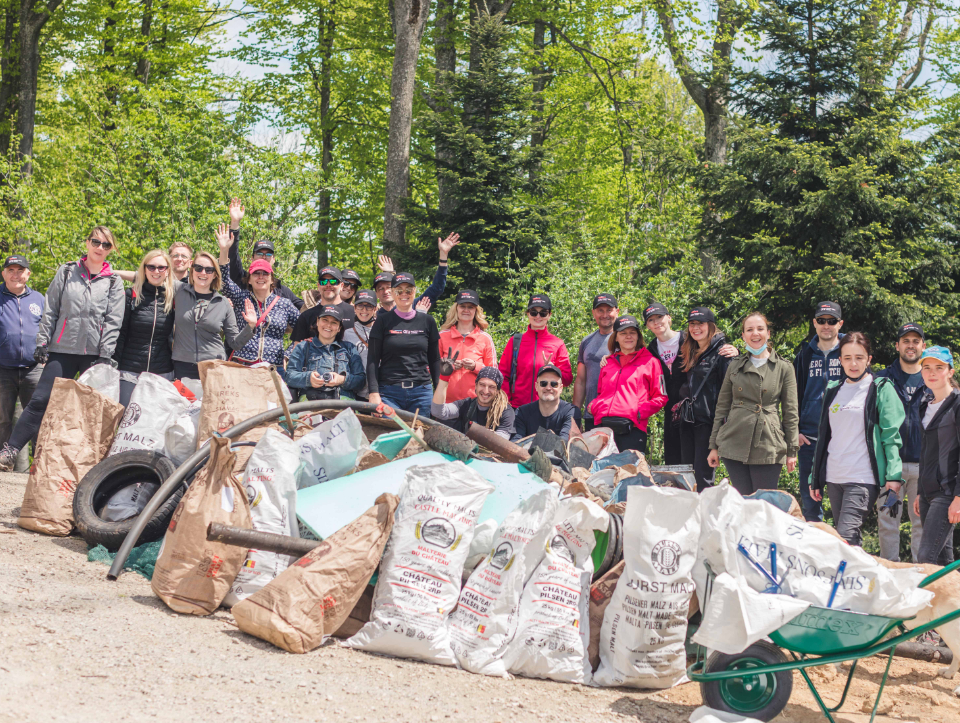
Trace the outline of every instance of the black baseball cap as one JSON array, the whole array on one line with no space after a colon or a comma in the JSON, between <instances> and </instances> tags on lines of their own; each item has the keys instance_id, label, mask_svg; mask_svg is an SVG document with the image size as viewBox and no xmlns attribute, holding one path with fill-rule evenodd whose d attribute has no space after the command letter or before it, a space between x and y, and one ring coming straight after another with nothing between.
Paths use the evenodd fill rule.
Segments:
<instances>
[{"instance_id":1,"label":"black baseball cap","mask_svg":"<svg viewBox=\"0 0 960 723\"><path fill-rule=\"evenodd\" d=\"M542 308L546 310L551 310L552 308L551 302L549 298L546 294L535 294L530 297L527 308L528 310L534 308Z\"/></svg>"},{"instance_id":2,"label":"black baseball cap","mask_svg":"<svg viewBox=\"0 0 960 723\"><path fill-rule=\"evenodd\" d=\"M394 277L394 273L387 271L381 271L375 276L374 281L374 289L380 283L384 282L391 283Z\"/></svg>"},{"instance_id":3,"label":"black baseball cap","mask_svg":"<svg viewBox=\"0 0 960 723\"><path fill-rule=\"evenodd\" d=\"M660 315L664 316L669 315L669 311L662 303L654 302L646 307L643 311L643 319L645 324L651 316Z\"/></svg>"},{"instance_id":4,"label":"black baseball cap","mask_svg":"<svg viewBox=\"0 0 960 723\"><path fill-rule=\"evenodd\" d=\"M275 247L272 241L264 239L265 240L258 240L254 245L252 253L254 255L262 251L268 251L272 254L275 253Z\"/></svg>"},{"instance_id":5,"label":"black baseball cap","mask_svg":"<svg viewBox=\"0 0 960 723\"><path fill-rule=\"evenodd\" d=\"M464 303L470 303L479 306L479 296L476 291L469 289L463 289L458 292L455 303L459 304Z\"/></svg>"},{"instance_id":6,"label":"black baseball cap","mask_svg":"<svg viewBox=\"0 0 960 723\"><path fill-rule=\"evenodd\" d=\"M369 290L362 290L357 292L354 298L354 306L361 304L368 304L373 306L377 306L377 298L374 291Z\"/></svg>"},{"instance_id":7,"label":"black baseball cap","mask_svg":"<svg viewBox=\"0 0 960 723\"><path fill-rule=\"evenodd\" d=\"M317 318L326 317L334 318L342 323L343 319L341 311L336 306L328 305L322 307L321 311L318 313Z\"/></svg>"},{"instance_id":8,"label":"black baseball cap","mask_svg":"<svg viewBox=\"0 0 960 723\"><path fill-rule=\"evenodd\" d=\"M688 322L715 323L716 319L713 311L706 307L694 307L688 314Z\"/></svg>"},{"instance_id":9,"label":"black baseball cap","mask_svg":"<svg viewBox=\"0 0 960 723\"><path fill-rule=\"evenodd\" d=\"M915 333L919 335L922 340L925 340L924 332L922 328L919 324L912 322L908 322L899 328L897 336L898 340L909 333Z\"/></svg>"},{"instance_id":10,"label":"black baseball cap","mask_svg":"<svg viewBox=\"0 0 960 723\"><path fill-rule=\"evenodd\" d=\"M633 328L637 329L639 334L640 325L637 319L632 315L624 315L617 318L613 327L614 332L619 332L628 328Z\"/></svg>"},{"instance_id":11,"label":"black baseball cap","mask_svg":"<svg viewBox=\"0 0 960 723\"><path fill-rule=\"evenodd\" d=\"M545 373L550 372L554 373L562 378L562 374L560 369L555 365L549 362L539 369L537 373L537 378L538 378Z\"/></svg>"},{"instance_id":12,"label":"black baseball cap","mask_svg":"<svg viewBox=\"0 0 960 723\"><path fill-rule=\"evenodd\" d=\"M607 293L600 293L593 298L592 308L595 309L599 306L603 305L607 305L613 308L618 308L618 301L614 295Z\"/></svg>"},{"instance_id":13,"label":"black baseball cap","mask_svg":"<svg viewBox=\"0 0 960 723\"><path fill-rule=\"evenodd\" d=\"M5 260L2 268L5 269L13 265L18 265L25 269L30 269L30 265L25 256L16 254L8 257Z\"/></svg>"},{"instance_id":14,"label":"black baseball cap","mask_svg":"<svg viewBox=\"0 0 960 723\"><path fill-rule=\"evenodd\" d=\"M354 270L350 269L343 269L342 274L341 281L350 281L355 283L359 286L360 281L360 277Z\"/></svg>"},{"instance_id":15,"label":"black baseball cap","mask_svg":"<svg viewBox=\"0 0 960 723\"><path fill-rule=\"evenodd\" d=\"M325 275L328 276L332 276L337 280L342 282L343 278L340 270L336 267L330 266L326 266L321 269L318 275L318 279L322 279Z\"/></svg>"},{"instance_id":16,"label":"black baseball cap","mask_svg":"<svg viewBox=\"0 0 960 723\"><path fill-rule=\"evenodd\" d=\"M831 301L821 301L816 307L814 314L814 318L823 317L832 317L841 320L842 318L841 308L839 304Z\"/></svg>"},{"instance_id":17,"label":"black baseball cap","mask_svg":"<svg viewBox=\"0 0 960 723\"><path fill-rule=\"evenodd\" d=\"M401 284L409 284L413 286L417 286L413 274L406 272L401 272L394 275L391 285L394 289Z\"/></svg>"}]
</instances>

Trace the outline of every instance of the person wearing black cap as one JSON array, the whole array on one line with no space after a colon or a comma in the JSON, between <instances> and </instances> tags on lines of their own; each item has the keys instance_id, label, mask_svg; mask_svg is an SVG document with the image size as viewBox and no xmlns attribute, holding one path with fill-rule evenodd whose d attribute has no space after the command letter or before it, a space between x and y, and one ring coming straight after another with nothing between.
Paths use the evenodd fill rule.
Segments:
<instances>
[{"instance_id":1,"label":"person wearing black cap","mask_svg":"<svg viewBox=\"0 0 960 723\"><path fill-rule=\"evenodd\" d=\"M536 293L530 297L527 308L528 326L526 332L513 334L506 344L499 362L499 368L509 383L509 396L512 406L516 409L522 405L535 402L538 392L536 381L540 368L550 363L560 369L564 386L570 384L573 377L568 351L563 340L549 332L548 327L552 307L550 299L546 294Z\"/></svg>"},{"instance_id":2,"label":"person wearing black cap","mask_svg":"<svg viewBox=\"0 0 960 723\"><path fill-rule=\"evenodd\" d=\"M444 293L448 269L448 260L449 254L454 247L459 244L460 236L456 233L451 233L444 239L438 238L439 262L433 281L423 294L414 300L413 308L421 310L423 300L428 299L431 306L435 305L438 299ZM379 273L374 278L374 289L380 301L381 307L378 311L378 315L386 314L394 308L394 301L391 284L394 274L394 266L391 258L381 254L378 258Z\"/></svg>"},{"instance_id":3,"label":"person wearing black cap","mask_svg":"<svg viewBox=\"0 0 960 723\"><path fill-rule=\"evenodd\" d=\"M446 403L472 397L476 394L475 390L477 374L482 368L496 365L496 349L492 338L486 331L489 325L480 306L477 292L467 289L460 291L448 310L444 322L440 328L440 356L457 356L453 373L446 388Z\"/></svg>"},{"instance_id":4,"label":"person wearing black cap","mask_svg":"<svg viewBox=\"0 0 960 723\"><path fill-rule=\"evenodd\" d=\"M317 327L317 336L299 343L291 351L286 370L286 381L291 390L305 390L307 400L339 399L342 392L355 392L365 384L365 374L361 357L354 345L344 340L344 328L339 307L331 306L318 306Z\"/></svg>"},{"instance_id":5,"label":"person wearing black cap","mask_svg":"<svg viewBox=\"0 0 960 723\"><path fill-rule=\"evenodd\" d=\"M560 399L563 388L562 372L560 368L548 362L537 371L536 388L539 400L517 408L515 421L517 440L535 434L541 427L555 433L565 440L569 440L571 430L573 426L576 406Z\"/></svg>"},{"instance_id":6,"label":"person wearing black cap","mask_svg":"<svg viewBox=\"0 0 960 723\"><path fill-rule=\"evenodd\" d=\"M383 402L392 407L413 413L419 410L420 416L430 416L434 385L438 382L440 367L439 332L433 316L413 308L416 291L415 280L411 274L402 272L394 276L392 283L395 306L389 313L378 316L371 331L367 365L367 379L370 402L376 404Z\"/></svg>"},{"instance_id":7,"label":"person wearing black cap","mask_svg":"<svg viewBox=\"0 0 960 723\"><path fill-rule=\"evenodd\" d=\"M355 297L356 293L359 289L361 282L360 278L357 272L351 269L345 268L342 272L342 284L340 290L340 301L353 305L355 301Z\"/></svg>"},{"instance_id":8,"label":"person wearing black cap","mask_svg":"<svg viewBox=\"0 0 960 723\"><path fill-rule=\"evenodd\" d=\"M356 315L353 325L345 330L344 340L353 344L362 358L365 374L367 366L370 334L376 317L377 303L377 298L373 290L364 290L358 292L355 296L354 310ZM365 375L364 384L360 389L356 390L353 396L357 400L366 401L368 397L368 389Z\"/></svg>"},{"instance_id":9,"label":"person wearing black cap","mask_svg":"<svg viewBox=\"0 0 960 723\"><path fill-rule=\"evenodd\" d=\"M42 294L27 286L31 273L30 265L26 257L17 254L8 257L4 262L2 270L3 282L0 286L0 446L8 441L12 432L16 402L20 400L22 407L26 408L40 378L43 368L34 358L36 339L45 306L45 299ZM24 453L18 461L17 471L25 471L30 463Z\"/></svg>"},{"instance_id":10,"label":"person wearing black cap","mask_svg":"<svg viewBox=\"0 0 960 723\"><path fill-rule=\"evenodd\" d=\"M471 422L481 425L510 441L516 438L514 410L510 407L508 399L502 388L504 379L498 368L491 366L485 366L476 374L475 396L462 398L452 402L445 402L448 382L455 370L456 352L440 359L440 380L434 392L431 408L432 417L465 434Z\"/></svg>"},{"instance_id":11,"label":"person wearing black cap","mask_svg":"<svg viewBox=\"0 0 960 723\"><path fill-rule=\"evenodd\" d=\"M242 288L246 286L246 271L241 260L239 250L240 230L240 222L245 216L245 206L240 203L239 199L233 198L229 207L230 225L229 230L232 244L229 250L229 278ZM260 239L254 243L251 261L265 260L275 269L275 247L272 241L265 239ZM280 278L274 275L274 287L275 293L291 302L299 313L304 307L304 301L281 282Z\"/></svg>"},{"instance_id":12,"label":"person wearing black cap","mask_svg":"<svg viewBox=\"0 0 960 723\"><path fill-rule=\"evenodd\" d=\"M339 300L342 283L342 272L336 267L328 266L321 269L318 278L319 301L315 305L301 312L291 335L291 341L298 342L309 338L315 334L316 324L321 308L328 306L335 306L340 310L344 327L348 328L353 325L355 317L354 307L350 304Z\"/></svg>"},{"instance_id":13,"label":"person wearing black cap","mask_svg":"<svg viewBox=\"0 0 960 723\"><path fill-rule=\"evenodd\" d=\"M660 365L656 358L643 346L639 323L634 316L624 315L616 319L608 343L609 358L603 368L598 383L598 393L589 410L599 426L612 429L617 447L621 451L632 449L646 454L648 419L658 413L667 402Z\"/></svg>"},{"instance_id":14,"label":"person wearing black cap","mask_svg":"<svg viewBox=\"0 0 960 723\"><path fill-rule=\"evenodd\" d=\"M889 504L885 496L878 498L878 530L880 557L896 562L900 562L900 523L903 506L907 507L911 523L911 544L912 562L917 563L922 536L922 521L912 505L918 494L919 467L923 427L920 420L920 406L929 391L924 384L920 364L920 359L926 346L924 332L919 324L912 322L901 325L898 331L898 340L895 346L898 357L893 363L875 374L876 378L890 378L904 407L906 417L900 429L902 444L900 451L903 484L900 488L898 496L900 505Z\"/></svg>"},{"instance_id":15,"label":"person wearing black cap","mask_svg":"<svg viewBox=\"0 0 960 723\"><path fill-rule=\"evenodd\" d=\"M799 437L800 447L798 457L799 479L801 509L806 521L823 521L823 511L821 502L811 498L809 484L814 462L823 398L829 382L842 380L843 374L839 353L839 344L843 336L840 332L843 326L841 307L836 302L822 301L816 305L813 317L815 334L812 339L802 342L794 354L794 372L796 377L798 398L800 402Z\"/></svg>"},{"instance_id":16,"label":"person wearing black cap","mask_svg":"<svg viewBox=\"0 0 960 723\"><path fill-rule=\"evenodd\" d=\"M593 298L592 313L597 329L585 337L579 345L577 357L577 370L574 385L572 401L578 411L582 409L583 431L593 429L594 419L589 411L591 403L596 396L603 360L608 354L608 339L613 330L613 325L619 315L618 300L610 293L600 293Z\"/></svg>"}]
</instances>

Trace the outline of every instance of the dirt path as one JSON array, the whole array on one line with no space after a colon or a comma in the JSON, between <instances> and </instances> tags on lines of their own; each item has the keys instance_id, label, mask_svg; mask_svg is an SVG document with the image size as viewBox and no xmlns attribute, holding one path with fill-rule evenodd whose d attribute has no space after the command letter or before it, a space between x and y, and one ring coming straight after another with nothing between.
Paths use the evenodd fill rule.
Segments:
<instances>
[{"instance_id":1,"label":"dirt path","mask_svg":"<svg viewBox=\"0 0 960 723\"><path fill-rule=\"evenodd\" d=\"M456 670L375 656L330 645L300 657L238 632L228 611L204 619L172 613L153 596L148 581L129 571L117 582L106 581L107 566L86 561L86 544L79 538L51 538L19 529L15 523L26 480L25 475L0 474L0 721L241 721L479 721L641 721L645 723L682 723L701 702L698 685L688 684L662 693L587 688L526 679L502 680L477 676ZM876 720L907 720L927 723L960 721L960 701L949 693L957 684L936 677L937 665L897 660L883 701L895 704L890 716ZM859 723L869 717L858 713L863 699L876 692L883 665L876 658L865 662L839 721ZM776 721L804 723L822 720L798 675L792 702ZM827 699L838 699L842 680L823 681Z\"/></svg>"}]
</instances>

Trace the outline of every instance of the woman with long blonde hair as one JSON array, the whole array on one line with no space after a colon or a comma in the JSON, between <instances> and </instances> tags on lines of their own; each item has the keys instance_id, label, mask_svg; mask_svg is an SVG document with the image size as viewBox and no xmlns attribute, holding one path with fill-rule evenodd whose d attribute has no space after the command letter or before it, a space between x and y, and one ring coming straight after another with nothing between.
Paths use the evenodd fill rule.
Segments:
<instances>
[{"instance_id":1,"label":"woman with long blonde hair","mask_svg":"<svg viewBox=\"0 0 960 723\"><path fill-rule=\"evenodd\" d=\"M484 367L496 365L496 349L492 338L486 331L489 325L479 301L479 295L474 290L461 290L448 310L444 323L441 327L439 344L441 357L455 357L454 368L447 387L445 401L449 403L462 399L475 397L477 374Z\"/></svg>"}]
</instances>

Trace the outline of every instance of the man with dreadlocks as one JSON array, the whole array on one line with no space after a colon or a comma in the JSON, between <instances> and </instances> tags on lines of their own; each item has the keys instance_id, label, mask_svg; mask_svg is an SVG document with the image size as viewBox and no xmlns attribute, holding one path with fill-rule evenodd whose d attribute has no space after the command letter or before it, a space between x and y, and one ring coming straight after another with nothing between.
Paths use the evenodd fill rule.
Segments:
<instances>
[{"instance_id":1,"label":"man with dreadlocks","mask_svg":"<svg viewBox=\"0 0 960 723\"><path fill-rule=\"evenodd\" d=\"M503 374L494 366L485 366L477 372L475 385L476 397L460 399L449 403L445 402L449 380L454 371L454 363L459 353L453 355L452 350L448 348L447 357L440 360L440 371L439 382L434 392L431 407L431 416L436 419L461 432L465 432L470 422L474 422L494 431L500 436L511 441L516 438L515 427L515 414L502 387L504 380Z\"/></svg>"}]
</instances>

